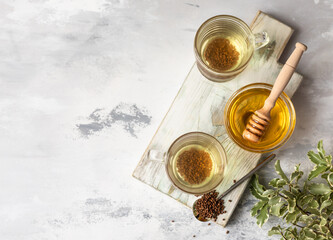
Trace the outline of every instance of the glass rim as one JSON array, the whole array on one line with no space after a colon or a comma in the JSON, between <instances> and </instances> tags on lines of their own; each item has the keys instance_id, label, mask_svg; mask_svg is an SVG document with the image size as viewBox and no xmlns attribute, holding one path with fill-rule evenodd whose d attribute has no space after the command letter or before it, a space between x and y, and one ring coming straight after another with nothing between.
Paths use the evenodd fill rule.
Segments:
<instances>
[{"instance_id":1,"label":"glass rim","mask_svg":"<svg viewBox=\"0 0 333 240\"><path fill-rule=\"evenodd\" d=\"M216 74L222 76L229 75L233 73L237 72L247 66L253 55L254 51L253 50L251 54L248 58L246 62L239 66L235 69L234 70L225 72L221 71L214 70L205 64L201 57L201 55L198 50L196 44L198 39L198 35L201 30L210 22L216 19L222 18L235 20L239 23L244 27L253 35L253 33L251 29L244 21L237 17L230 15L217 15L208 19L202 23L196 32L196 34L194 40L194 51L197 59L200 63L200 64L204 66L207 71L211 74ZM222 81L214 80L210 80L216 82L220 82Z\"/></svg>"},{"instance_id":2,"label":"glass rim","mask_svg":"<svg viewBox=\"0 0 333 240\"><path fill-rule=\"evenodd\" d=\"M262 88L271 90L273 86L272 84L257 82L259 83L253 83L246 85L239 89L234 92L229 98L225 106L224 113L224 123L226 131L228 135L233 141L235 143L241 148L251 152L260 153L265 153L273 151L281 147L288 141L295 129L296 119L296 112L293 104L291 100L287 94L283 91L280 96L283 101L285 102L290 113L289 119L291 124L286 135L282 140L272 147L268 149L254 149L238 142L230 132L229 127L229 118L228 114L231 102L241 93L246 90L253 88Z\"/></svg>"},{"instance_id":3,"label":"glass rim","mask_svg":"<svg viewBox=\"0 0 333 240\"><path fill-rule=\"evenodd\" d=\"M207 193L215 189L220 185L224 178L224 174L222 174L223 177L210 189L205 191L195 192L191 192L182 188L173 181L167 168L168 166L169 161L169 157L168 156L171 149L177 141L186 136L195 134L202 135L203 135L209 138L214 139L212 140L216 142L219 144L217 144L222 151L222 159L224 159L226 165L227 165L227 156L226 151L221 143L213 136L207 133L198 131L191 131L193 132L188 132L180 136L174 140L170 146L167 151L167 161L165 161L165 168L167 175L169 179L175 187L184 192L189 194L200 195ZM223 173L226 168L227 167L225 166L223 171Z\"/></svg>"}]
</instances>

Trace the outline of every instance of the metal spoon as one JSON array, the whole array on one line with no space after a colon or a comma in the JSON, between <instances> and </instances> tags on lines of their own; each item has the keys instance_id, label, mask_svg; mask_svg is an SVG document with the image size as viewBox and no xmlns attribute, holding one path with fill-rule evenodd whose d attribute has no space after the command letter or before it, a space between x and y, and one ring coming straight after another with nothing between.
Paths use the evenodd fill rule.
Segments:
<instances>
[{"instance_id":1,"label":"metal spoon","mask_svg":"<svg viewBox=\"0 0 333 240\"><path fill-rule=\"evenodd\" d=\"M256 172L263 167L269 162L274 159L276 155L274 154L272 154L270 155L262 161L253 169L239 180L217 198L218 200L223 198L224 197L232 191L248 178L250 177ZM206 219L202 217L200 217L199 213L198 213L196 208L196 204L198 200L196 200L193 204L193 206L192 207L194 216L200 221L205 222L209 221L211 219Z\"/></svg>"}]
</instances>

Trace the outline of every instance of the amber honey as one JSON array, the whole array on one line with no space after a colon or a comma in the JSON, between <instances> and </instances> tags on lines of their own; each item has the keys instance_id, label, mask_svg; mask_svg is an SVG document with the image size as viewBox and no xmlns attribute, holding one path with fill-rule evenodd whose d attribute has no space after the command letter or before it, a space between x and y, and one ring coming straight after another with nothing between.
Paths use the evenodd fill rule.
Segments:
<instances>
[{"instance_id":1,"label":"amber honey","mask_svg":"<svg viewBox=\"0 0 333 240\"><path fill-rule=\"evenodd\" d=\"M228 104L225 117L227 118L226 126L229 136L240 146L250 151L259 152L271 151L278 147L288 139L293 131L295 123L295 113L289 98L285 94L278 98L275 106L271 112L271 120L270 124L266 130L264 135L259 143L253 143L242 138L242 134L249 119L255 111L263 107L265 101L270 93L270 85L264 84L265 88L254 88L254 87L244 90L232 97Z\"/></svg>"}]
</instances>

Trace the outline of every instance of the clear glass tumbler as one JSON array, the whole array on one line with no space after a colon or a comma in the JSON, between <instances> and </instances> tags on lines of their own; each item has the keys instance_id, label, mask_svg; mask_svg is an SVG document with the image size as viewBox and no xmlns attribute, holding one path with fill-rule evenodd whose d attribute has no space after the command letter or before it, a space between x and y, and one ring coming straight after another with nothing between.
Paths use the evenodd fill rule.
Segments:
<instances>
[{"instance_id":1,"label":"clear glass tumbler","mask_svg":"<svg viewBox=\"0 0 333 240\"><path fill-rule=\"evenodd\" d=\"M220 184L223 179L225 170L227 163L227 158L225 150L219 141L211 135L201 132L189 132L177 138L170 146L166 152L160 152L159 150L151 149L148 153L148 159L159 161L164 163L167 175L174 186L183 191L190 194L199 195L209 192L216 188ZM199 184L190 184L182 177L177 168L177 160L180 153L185 150L192 148L194 148L203 150L210 155L212 162L212 169L209 177L203 182Z\"/></svg>"},{"instance_id":2,"label":"clear glass tumbler","mask_svg":"<svg viewBox=\"0 0 333 240\"><path fill-rule=\"evenodd\" d=\"M248 64L255 50L264 46L269 42L269 38L266 32L258 33L254 34L246 23L236 17L228 15L218 15L207 20L200 26L196 34L194 42L194 48L197 66L201 73L208 79L217 82L224 82L232 79L244 70ZM220 71L211 67L207 61L205 60L204 53L209 43L216 38L228 39L229 41L235 48L239 54L237 63L231 69Z\"/></svg>"}]
</instances>

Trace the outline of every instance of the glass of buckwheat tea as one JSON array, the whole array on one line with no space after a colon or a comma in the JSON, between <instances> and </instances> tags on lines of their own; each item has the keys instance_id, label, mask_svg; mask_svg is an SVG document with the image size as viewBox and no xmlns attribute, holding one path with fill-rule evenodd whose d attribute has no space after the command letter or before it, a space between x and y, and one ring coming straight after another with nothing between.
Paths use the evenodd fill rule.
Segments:
<instances>
[{"instance_id":1,"label":"glass of buckwheat tea","mask_svg":"<svg viewBox=\"0 0 333 240\"><path fill-rule=\"evenodd\" d=\"M200 26L196 34L194 42L194 48L197 66L202 75L211 81L220 82L224 82L232 79L235 77L245 69L253 55L254 51L266 45L269 41L268 35L265 32L254 34L248 25L240 19L229 15L218 15L207 20Z\"/></svg>"},{"instance_id":2,"label":"glass of buckwheat tea","mask_svg":"<svg viewBox=\"0 0 333 240\"><path fill-rule=\"evenodd\" d=\"M219 185L223 179L227 163L227 158L225 150L219 141L211 135L201 132L190 132L180 136L176 139L173 142L165 152L155 149L150 149L147 157L151 160L156 160L164 163L167 175L170 180L175 187L189 194L200 195L211 191Z\"/></svg>"}]
</instances>

